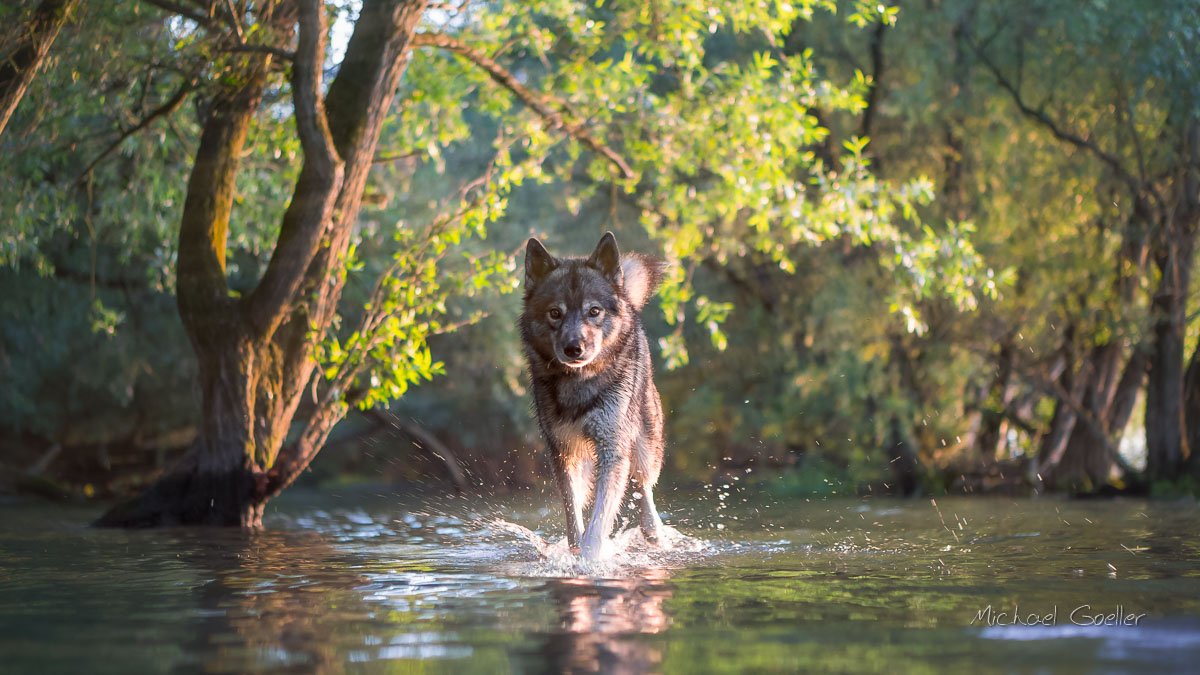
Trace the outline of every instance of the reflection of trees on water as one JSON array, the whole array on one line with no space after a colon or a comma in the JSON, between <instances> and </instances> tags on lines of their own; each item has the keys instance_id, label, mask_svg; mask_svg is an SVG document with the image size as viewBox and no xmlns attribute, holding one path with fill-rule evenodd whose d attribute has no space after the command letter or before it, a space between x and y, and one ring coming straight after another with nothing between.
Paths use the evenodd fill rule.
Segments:
<instances>
[{"instance_id":1,"label":"reflection of trees on water","mask_svg":"<svg viewBox=\"0 0 1200 675\"><path fill-rule=\"evenodd\" d=\"M567 579L550 580L547 587L557 606L560 618L560 631L547 636L542 653L551 669L561 672L643 672L656 669L663 659L662 645L641 636L660 633L670 626L670 618L664 609L664 601L673 594L667 582L669 574L666 570L649 569L634 578L609 580Z\"/></svg>"},{"instance_id":2,"label":"reflection of trees on water","mask_svg":"<svg viewBox=\"0 0 1200 675\"><path fill-rule=\"evenodd\" d=\"M181 561L201 577L194 588L195 609L179 669L212 672L341 672L348 663L391 661L393 666L421 669L423 660L446 658L456 646L467 660L441 662L445 665L493 667L556 672L642 672L658 670L664 657L663 642L651 638L672 624L663 603L674 594L667 570L648 569L635 578L614 580L552 579L542 589L545 599L528 608L529 614L506 615L495 608L462 607L443 596L439 609L402 605L396 601L403 593L381 604L376 596L381 584L401 591L404 584L394 577L404 563L387 562L389 582L373 579L372 564L341 550L320 533L217 531L179 532L173 549L181 552ZM491 634L487 644L462 644L463 633L481 629ZM530 630L545 626L547 619L558 622L528 650ZM554 608L550 617L542 613L546 602Z\"/></svg>"},{"instance_id":3,"label":"reflection of trees on water","mask_svg":"<svg viewBox=\"0 0 1200 675\"><path fill-rule=\"evenodd\" d=\"M196 589L198 622L195 640L185 648L192 661L186 668L201 664L204 672L341 672L346 657L345 646L362 643L363 636L355 634L369 612L356 588L363 581L360 575L348 569L337 553L320 534L230 531L214 536L211 530L178 547L201 574L208 574ZM192 539L191 533L180 535Z\"/></svg>"}]
</instances>

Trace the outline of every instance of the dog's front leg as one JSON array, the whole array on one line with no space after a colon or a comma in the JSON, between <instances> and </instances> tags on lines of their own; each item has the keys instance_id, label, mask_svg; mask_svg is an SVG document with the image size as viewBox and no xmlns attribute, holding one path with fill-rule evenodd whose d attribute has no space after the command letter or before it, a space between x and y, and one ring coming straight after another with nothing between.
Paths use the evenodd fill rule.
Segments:
<instances>
[{"instance_id":1,"label":"dog's front leg","mask_svg":"<svg viewBox=\"0 0 1200 675\"><path fill-rule=\"evenodd\" d=\"M630 453L620 442L597 442L597 482L595 502L590 520L584 533L581 549L584 559L595 560L602 557L604 546L612 529L623 498L629 478L630 464Z\"/></svg>"},{"instance_id":2,"label":"dog's front leg","mask_svg":"<svg viewBox=\"0 0 1200 675\"><path fill-rule=\"evenodd\" d=\"M580 539L583 529L583 521L582 510L586 497L579 491L577 481L573 479L567 457L558 442L550 441L551 461L555 475L556 483L563 501L566 518L566 531L568 546L574 548L580 546Z\"/></svg>"}]
</instances>

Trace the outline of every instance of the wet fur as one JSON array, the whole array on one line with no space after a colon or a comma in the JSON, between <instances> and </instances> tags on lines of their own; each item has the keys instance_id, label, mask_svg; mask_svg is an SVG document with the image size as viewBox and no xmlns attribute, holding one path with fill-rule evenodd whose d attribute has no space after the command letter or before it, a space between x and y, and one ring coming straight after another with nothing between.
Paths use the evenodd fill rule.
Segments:
<instances>
[{"instance_id":1,"label":"wet fur","mask_svg":"<svg viewBox=\"0 0 1200 675\"><path fill-rule=\"evenodd\" d=\"M664 449L662 407L653 380L649 346L640 319L641 309L662 278L666 265L657 259L638 255L620 256L614 236L608 232L589 258L553 258L535 238L527 244L524 309L519 326L529 366L536 413L566 511L568 544L580 547L585 558L600 558L631 479L640 493L641 527L648 540L660 541L663 527L654 503L653 490L661 469ZM595 507L585 527L583 510L595 494ZM571 356L572 347L581 351L577 359ZM599 316L590 315L598 307Z\"/></svg>"}]
</instances>

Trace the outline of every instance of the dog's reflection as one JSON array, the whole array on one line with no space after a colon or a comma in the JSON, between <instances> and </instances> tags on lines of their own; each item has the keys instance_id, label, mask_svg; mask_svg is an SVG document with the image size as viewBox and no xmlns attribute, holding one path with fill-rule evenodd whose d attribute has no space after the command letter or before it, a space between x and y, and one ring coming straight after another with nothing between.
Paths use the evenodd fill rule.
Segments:
<instances>
[{"instance_id":1,"label":"dog's reflection","mask_svg":"<svg viewBox=\"0 0 1200 675\"><path fill-rule=\"evenodd\" d=\"M663 603L672 595L667 570L651 569L634 578L613 580L557 579L549 582L548 587L560 613L560 631L548 637L544 653L549 658L551 669L560 672L643 672L656 670L662 659L662 645L642 636L661 632L671 624Z\"/></svg>"}]
</instances>

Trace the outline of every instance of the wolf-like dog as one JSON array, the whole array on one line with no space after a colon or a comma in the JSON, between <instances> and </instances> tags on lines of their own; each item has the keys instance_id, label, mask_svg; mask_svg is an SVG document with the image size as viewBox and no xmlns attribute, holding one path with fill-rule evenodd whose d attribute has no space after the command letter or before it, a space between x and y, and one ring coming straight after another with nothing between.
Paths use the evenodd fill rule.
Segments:
<instances>
[{"instance_id":1,"label":"wolf-like dog","mask_svg":"<svg viewBox=\"0 0 1200 675\"><path fill-rule=\"evenodd\" d=\"M653 489L661 470L664 451L662 406L652 375L650 352L639 313L665 274L665 262L644 255L620 255L614 234L606 232L590 257L554 258L535 237L526 246L524 310L520 320L520 331L529 367L536 412L565 508L568 545L590 560L601 558L631 478L640 494L640 528L649 542L662 542L664 528L654 502ZM595 490L595 506L585 529L582 512Z\"/></svg>"}]
</instances>

